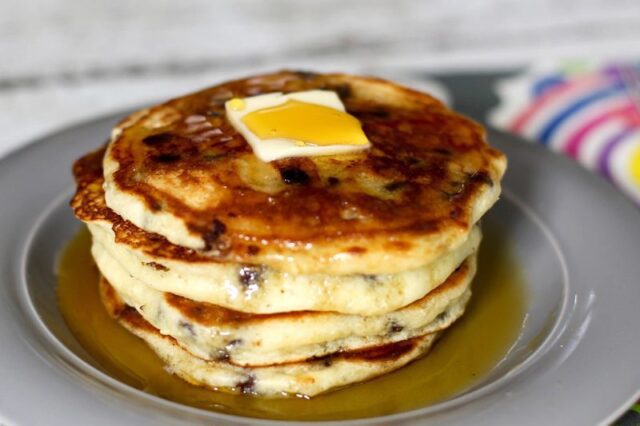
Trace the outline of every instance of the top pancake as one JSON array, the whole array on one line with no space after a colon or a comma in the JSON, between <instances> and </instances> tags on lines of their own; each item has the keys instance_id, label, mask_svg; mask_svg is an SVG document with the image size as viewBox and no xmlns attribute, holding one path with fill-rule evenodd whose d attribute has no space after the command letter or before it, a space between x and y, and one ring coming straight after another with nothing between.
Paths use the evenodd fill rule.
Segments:
<instances>
[{"instance_id":1,"label":"top pancake","mask_svg":"<svg viewBox=\"0 0 640 426\"><path fill-rule=\"evenodd\" d=\"M221 261L263 264L291 273L393 273L422 266L461 244L474 224L497 199L506 163L504 155L488 146L481 125L452 112L430 96L382 80L338 74L321 75L286 71L222 84L131 115L115 128L104 159L105 196L108 207L145 231L158 233L175 244L202 251ZM334 90L339 94L348 112L359 119L373 148L356 154L282 159L265 164L254 156L249 145L227 122L223 103L233 97L245 97L264 93L301 91L313 89Z\"/></svg>"}]
</instances>

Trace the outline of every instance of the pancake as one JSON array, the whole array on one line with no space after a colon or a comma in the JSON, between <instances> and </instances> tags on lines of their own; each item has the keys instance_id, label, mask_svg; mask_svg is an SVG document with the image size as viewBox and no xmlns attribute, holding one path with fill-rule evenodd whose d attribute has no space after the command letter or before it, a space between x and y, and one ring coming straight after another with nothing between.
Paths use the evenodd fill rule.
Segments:
<instances>
[{"instance_id":1,"label":"pancake","mask_svg":"<svg viewBox=\"0 0 640 426\"><path fill-rule=\"evenodd\" d=\"M315 358L299 362L272 366L247 368L235 366L223 361L206 361L194 356L177 344L173 338L165 336L143 319L136 310L122 303L106 280L101 280L101 296L109 314L131 332L145 341L165 363L168 371L193 384L219 390L224 390L267 397L280 397L292 395L313 396L334 388L365 380L393 371L426 354L437 338L438 332L395 343L355 351L338 353L324 357Z\"/></svg>"},{"instance_id":2,"label":"pancake","mask_svg":"<svg viewBox=\"0 0 640 426\"><path fill-rule=\"evenodd\" d=\"M279 271L264 265L239 264L231 262L223 262L199 252L172 244L162 236L144 231L119 216L105 205L101 162L103 149L82 158L75 163L74 172L79 187L72 201L76 216L88 223L95 245L94 254L100 254L98 263L106 276L112 264L125 269L128 274L120 283L143 283L159 291L168 292L197 301L211 303L242 312L259 313L273 313L305 310L324 311L366 315L378 315L398 309L419 299L445 280L465 259L477 250L482 235L478 227L473 228L465 241L452 251L443 253L432 262L415 269L391 274L352 274L348 275L310 274L293 274Z\"/></svg>"},{"instance_id":3,"label":"pancake","mask_svg":"<svg viewBox=\"0 0 640 426\"><path fill-rule=\"evenodd\" d=\"M161 235L174 244L199 251L219 261L263 265L286 273L339 275L350 274L389 274L419 268L464 244L474 223L492 206L500 194L500 181L506 166L505 156L487 145L482 126L451 111L430 96L382 80L338 74L325 75L285 71L226 83L155 106L128 117L115 128L103 161L106 203L115 213L145 231ZM225 119L224 102L235 96L240 97L272 92L291 92L312 89L334 90L339 94L348 112L359 120L373 148L355 154L283 159L264 164L256 158L246 142Z\"/></svg>"},{"instance_id":4,"label":"pancake","mask_svg":"<svg viewBox=\"0 0 640 426\"><path fill-rule=\"evenodd\" d=\"M168 370L196 385L266 396L313 395L390 372L425 354L440 334L463 314L471 292L481 234L478 220L499 198L506 161L504 155L488 146L482 126L455 113L430 96L378 79L338 74L318 74L284 71L221 84L132 114L116 126L106 146L79 159L73 166L77 189L71 203L77 217L86 223L92 235L92 255L101 273L101 298L110 315L149 345L166 364ZM316 89L332 91L313 94L331 97L333 109L311 102L274 121L259 119L269 144L284 136L289 150L260 157L266 142L245 129L233 106L239 103L249 119L250 100L235 99L224 109L227 100L269 93L272 101L278 92L289 93ZM229 122L231 117L256 147L256 152ZM279 133L281 124L300 130L300 136ZM308 156L297 148L318 152L333 154ZM252 113L276 115L264 108ZM267 163L259 159L280 158Z\"/></svg>"},{"instance_id":5,"label":"pancake","mask_svg":"<svg viewBox=\"0 0 640 426\"><path fill-rule=\"evenodd\" d=\"M376 316L347 315L329 312L310 312L306 311L264 315L248 314L223 308L212 304L197 302L168 293L159 292L143 284L127 280L128 274L115 263L104 262L101 254L95 256L101 271L124 303L136 309L146 321L166 335L173 337L177 343L196 356L206 360L224 359L233 364L247 366L266 365L297 361L341 351L347 351L399 341L439 331L446 328L461 315L470 296L470 283L476 271L475 254L466 261L441 285L421 299L399 310Z\"/></svg>"}]
</instances>

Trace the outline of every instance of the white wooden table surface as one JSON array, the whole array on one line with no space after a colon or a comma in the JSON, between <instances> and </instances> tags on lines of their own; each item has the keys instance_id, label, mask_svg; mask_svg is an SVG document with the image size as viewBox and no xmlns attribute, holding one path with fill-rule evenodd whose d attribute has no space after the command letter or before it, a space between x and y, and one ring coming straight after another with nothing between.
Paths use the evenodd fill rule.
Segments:
<instances>
[{"instance_id":1,"label":"white wooden table surface","mask_svg":"<svg viewBox=\"0 0 640 426\"><path fill-rule=\"evenodd\" d=\"M209 85L227 77L286 67L320 70L366 71L389 75L419 71L472 71L509 68L560 58L640 58L640 0L548 0L526 1L486 0L395 0L383 1L361 0L272 1L150 0L125 1L105 0L0 0L0 156L35 137L77 121L119 109L157 100Z\"/></svg>"}]
</instances>

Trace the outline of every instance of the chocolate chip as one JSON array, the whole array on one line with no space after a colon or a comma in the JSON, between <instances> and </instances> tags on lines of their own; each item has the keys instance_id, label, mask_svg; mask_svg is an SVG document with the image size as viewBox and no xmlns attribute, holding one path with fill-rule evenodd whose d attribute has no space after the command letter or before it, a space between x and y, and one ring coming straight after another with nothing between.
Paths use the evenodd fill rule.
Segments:
<instances>
[{"instance_id":1,"label":"chocolate chip","mask_svg":"<svg viewBox=\"0 0 640 426\"><path fill-rule=\"evenodd\" d=\"M261 266L249 265L244 265L246 266L241 266L238 272L239 280L245 289L250 290L256 290L262 283L262 275L265 269Z\"/></svg>"},{"instance_id":2,"label":"chocolate chip","mask_svg":"<svg viewBox=\"0 0 640 426\"><path fill-rule=\"evenodd\" d=\"M226 225L222 222L217 219L216 218L213 222L211 230L203 235L203 239L205 244L205 250L212 250L213 246L226 231Z\"/></svg>"},{"instance_id":3,"label":"chocolate chip","mask_svg":"<svg viewBox=\"0 0 640 426\"><path fill-rule=\"evenodd\" d=\"M184 321L180 321L179 324L180 327L188 331L191 336L195 336L195 331L192 324Z\"/></svg>"},{"instance_id":4,"label":"chocolate chip","mask_svg":"<svg viewBox=\"0 0 640 426\"><path fill-rule=\"evenodd\" d=\"M388 118L390 117L390 113L389 111L385 109L380 108L378 109L377 109L369 111L369 115L370 114L378 118Z\"/></svg>"},{"instance_id":5,"label":"chocolate chip","mask_svg":"<svg viewBox=\"0 0 640 426\"><path fill-rule=\"evenodd\" d=\"M181 156L174 154L158 154L160 155L153 156L152 159L157 162L162 163L173 163L180 160Z\"/></svg>"},{"instance_id":6,"label":"chocolate chip","mask_svg":"<svg viewBox=\"0 0 640 426\"><path fill-rule=\"evenodd\" d=\"M150 262L142 263L146 266L148 266L156 270L161 271L169 271L169 268L159 263L155 262Z\"/></svg>"},{"instance_id":7,"label":"chocolate chip","mask_svg":"<svg viewBox=\"0 0 640 426\"><path fill-rule=\"evenodd\" d=\"M393 192L404 187L407 183L403 181L396 181L387 184L384 186L385 190L390 191L388 192Z\"/></svg>"},{"instance_id":8,"label":"chocolate chip","mask_svg":"<svg viewBox=\"0 0 640 426\"><path fill-rule=\"evenodd\" d=\"M394 321L392 321L389 327L389 333L392 334L398 333L402 331L404 328L403 326Z\"/></svg>"},{"instance_id":9,"label":"chocolate chip","mask_svg":"<svg viewBox=\"0 0 640 426\"><path fill-rule=\"evenodd\" d=\"M327 182L328 186L332 187L337 186L340 182L340 181L337 177L331 176L327 179Z\"/></svg>"},{"instance_id":10,"label":"chocolate chip","mask_svg":"<svg viewBox=\"0 0 640 426\"><path fill-rule=\"evenodd\" d=\"M228 351L224 349L218 349L213 353L211 354L211 358L215 360L215 361L222 362L227 361L230 359L230 355Z\"/></svg>"},{"instance_id":11,"label":"chocolate chip","mask_svg":"<svg viewBox=\"0 0 640 426\"><path fill-rule=\"evenodd\" d=\"M250 255L254 256L260 253L260 248L257 246L251 245L247 247L247 253Z\"/></svg>"},{"instance_id":12,"label":"chocolate chip","mask_svg":"<svg viewBox=\"0 0 640 426\"><path fill-rule=\"evenodd\" d=\"M254 394L256 393L255 388L255 377L251 375L250 375L242 382L240 382L236 384L236 388L243 394Z\"/></svg>"},{"instance_id":13,"label":"chocolate chip","mask_svg":"<svg viewBox=\"0 0 640 426\"><path fill-rule=\"evenodd\" d=\"M310 179L309 175L301 169L295 167L291 167L280 170L280 173L284 183L288 184L293 185L293 184L304 185L308 183Z\"/></svg>"},{"instance_id":14,"label":"chocolate chip","mask_svg":"<svg viewBox=\"0 0 640 426\"><path fill-rule=\"evenodd\" d=\"M320 363L324 366L326 367L330 367L333 363L334 361L334 357L339 354L342 350L338 350L338 351L330 354L319 356L314 356L308 359L309 362L316 362Z\"/></svg>"},{"instance_id":15,"label":"chocolate chip","mask_svg":"<svg viewBox=\"0 0 640 426\"><path fill-rule=\"evenodd\" d=\"M161 210L162 208L162 206L158 200L149 196L148 199L148 205L151 210L156 212Z\"/></svg>"},{"instance_id":16,"label":"chocolate chip","mask_svg":"<svg viewBox=\"0 0 640 426\"><path fill-rule=\"evenodd\" d=\"M437 148L433 149L433 152L443 155L447 156L451 156L452 154L453 153L449 150L444 148Z\"/></svg>"},{"instance_id":17,"label":"chocolate chip","mask_svg":"<svg viewBox=\"0 0 640 426\"><path fill-rule=\"evenodd\" d=\"M366 281L373 282L378 282L378 275L370 274L362 274L362 276Z\"/></svg>"},{"instance_id":18,"label":"chocolate chip","mask_svg":"<svg viewBox=\"0 0 640 426\"><path fill-rule=\"evenodd\" d=\"M142 140L143 144L150 146L152 146L162 144L170 141L173 139L173 135L169 133L161 133L157 134L154 134L146 137Z\"/></svg>"}]
</instances>

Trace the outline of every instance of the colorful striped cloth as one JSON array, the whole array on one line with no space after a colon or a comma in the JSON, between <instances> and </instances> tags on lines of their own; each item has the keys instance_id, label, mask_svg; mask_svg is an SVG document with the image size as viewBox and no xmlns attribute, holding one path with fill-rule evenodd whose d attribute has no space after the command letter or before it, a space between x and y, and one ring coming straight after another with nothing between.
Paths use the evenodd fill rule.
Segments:
<instances>
[{"instance_id":1,"label":"colorful striped cloth","mask_svg":"<svg viewBox=\"0 0 640 426\"><path fill-rule=\"evenodd\" d=\"M599 64L574 62L534 68L516 77L500 81L496 88L500 101L499 106L489 113L488 121L495 126L537 142L577 160L586 167L602 175L640 205L640 63Z\"/></svg>"},{"instance_id":2,"label":"colorful striped cloth","mask_svg":"<svg viewBox=\"0 0 640 426\"><path fill-rule=\"evenodd\" d=\"M640 206L640 63L597 64L585 62L575 62L536 67L516 77L500 81L496 88L500 101L499 105L489 113L488 121L496 127L522 136L529 141L536 142L576 160L589 169L602 175L626 194ZM615 423L616 426L640 426L640 401Z\"/></svg>"}]
</instances>

